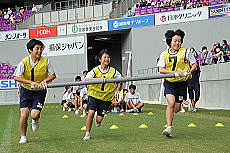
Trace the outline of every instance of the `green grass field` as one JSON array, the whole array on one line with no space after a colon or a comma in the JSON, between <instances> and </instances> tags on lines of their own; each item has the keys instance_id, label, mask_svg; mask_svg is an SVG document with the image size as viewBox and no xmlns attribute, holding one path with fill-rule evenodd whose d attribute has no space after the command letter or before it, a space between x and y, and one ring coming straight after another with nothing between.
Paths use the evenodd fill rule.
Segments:
<instances>
[{"instance_id":1,"label":"green grass field","mask_svg":"<svg viewBox=\"0 0 230 153\"><path fill-rule=\"evenodd\" d=\"M230 111L222 110L211 110L199 109L199 112L195 113L191 113L187 112L182 114L179 113L175 115L173 131L173 138L167 138L161 134L165 124L165 106L157 105L145 105L144 113L140 113L137 117L126 113L124 117L117 114L108 114L100 128L93 126L91 135L94 139L87 141L81 140L86 132L79 129L84 126L86 118L81 118L80 115L75 115L74 112L62 112L60 107L58 108L45 108L42 113L42 116L40 120L40 130L37 132L32 132L30 123L28 129L28 137L29 143L25 144L17 144L20 136L19 125L19 112L17 104L8 106L0 106L0 153L6 152L19 153L45 153L49 152L56 153L77 153L84 152L107 153L121 153L132 152L157 153L166 152L164 153L175 152L182 153L187 152L191 153L198 152L216 153L225 152L230 152ZM147 129L141 129L137 127L143 124L149 125ZM219 122L223 123L225 127L215 127L214 125ZM120 129L112 130L108 128L115 124ZM198 127L186 127L190 123L195 123ZM46 104L46 106L55 106L59 104ZM68 114L69 118L65 119L61 117ZM148 115L148 112L153 112L155 115Z\"/></svg>"}]
</instances>

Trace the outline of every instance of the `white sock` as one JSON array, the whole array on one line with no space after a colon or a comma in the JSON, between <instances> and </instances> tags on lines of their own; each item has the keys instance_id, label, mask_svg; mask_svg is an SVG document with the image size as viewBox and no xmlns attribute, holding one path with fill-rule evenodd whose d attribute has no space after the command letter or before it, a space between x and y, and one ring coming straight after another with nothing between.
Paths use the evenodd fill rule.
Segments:
<instances>
[{"instance_id":1,"label":"white sock","mask_svg":"<svg viewBox=\"0 0 230 153\"><path fill-rule=\"evenodd\" d=\"M171 130L172 130L172 126L168 126L167 128Z\"/></svg>"},{"instance_id":2,"label":"white sock","mask_svg":"<svg viewBox=\"0 0 230 153\"><path fill-rule=\"evenodd\" d=\"M87 137L89 134L90 136L90 132L86 132Z\"/></svg>"},{"instance_id":3,"label":"white sock","mask_svg":"<svg viewBox=\"0 0 230 153\"><path fill-rule=\"evenodd\" d=\"M24 136L22 136L20 137L26 139L28 137Z\"/></svg>"}]
</instances>

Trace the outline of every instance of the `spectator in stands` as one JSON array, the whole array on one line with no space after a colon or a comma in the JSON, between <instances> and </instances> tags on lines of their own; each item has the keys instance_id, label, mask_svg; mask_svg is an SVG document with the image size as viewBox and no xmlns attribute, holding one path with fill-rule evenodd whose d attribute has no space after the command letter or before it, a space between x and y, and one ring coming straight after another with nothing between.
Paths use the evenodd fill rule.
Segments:
<instances>
[{"instance_id":1,"label":"spectator in stands","mask_svg":"<svg viewBox=\"0 0 230 153\"><path fill-rule=\"evenodd\" d=\"M41 41L35 39L31 39L27 44L27 51L29 52L29 56L25 57L18 65L14 73L14 80L20 82L20 118L21 138L19 143L27 143L27 139L26 135L27 131L27 122L30 112L32 120L32 129L35 133L39 128L39 120L41 111L44 104L47 91L47 82L51 82L52 80L56 78L55 71L54 73L53 67L48 58L42 56L41 57L44 45Z\"/></svg>"},{"instance_id":2,"label":"spectator in stands","mask_svg":"<svg viewBox=\"0 0 230 153\"><path fill-rule=\"evenodd\" d=\"M160 0L158 0L157 3L157 8L159 9L163 8L164 5L162 1Z\"/></svg>"},{"instance_id":3,"label":"spectator in stands","mask_svg":"<svg viewBox=\"0 0 230 153\"><path fill-rule=\"evenodd\" d=\"M200 85L199 81L200 73L200 71L201 73L200 68L198 64L198 60L197 63L198 67L192 72L192 78L188 80L188 89L189 99L191 100L192 108L192 112L196 112L197 110L196 111L196 106L195 106L197 101L199 100L200 96ZM190 106L189 108L191 108Z\"/></svg>"},{"instance_id":4,"label":"spectator in stands","mask_svg":"<svg viewBox=\"0 0 230 153\"><path fill-rule=\"evenodd\" d=\"M202 49L202 57L201 57L204 61L203 65L208 65L212 64L212 54L209 50L208 52L208 48L205 46L203 46Z\"/></svg>"},{"instance_id":5,"label":"spectator in stands","mask_svg":"<svg viewBox=\"0 0 230 153\"><path fill-rule=\"evenodd\" d=\"M12 14L11 14L9 19L11 23L15 23L15 16Z\"/></svg>"},{"instance_id":6,"label":"spectator in stands","mask_svg":"<svg viewBox=\"0 0 230 153\"><path fill-rule=\"evenodd\" d=\"M74 97L72 92L72 88L70 86L66 86L65 89L65 90L61 103L62 107L63 105L63 110L64 112L67 108L69 110L67 111L72 111L72 110L74 107L74 102L73 104Z\"/></svg>"},{"instance_id":7,"label":"spectator in stands","mask_svg":"<svg viewBox=\"0 0 230 153\"><path fill-rule=\"evenodd\" d=\"M134 14L131 9L132 8L128 8L127 17L131 17L135 15Z\"/></svg>"},{"instance_id":8,"label":"spectator in stands","mask_svg":"<svg viewBox=\"0 0 230 153\"><path fill-rule=\"evenodd\" d=\"M20 6L19 8L16 4L15 7L16 12L19 12L20 8Z\"/></svg>"},{"instance_id":9,"label":"spectator in stands","mask_svg":"<svg viewBox=\"0 0 230 153\"><path fill-rule=\"evenodd\" d=\"M0 10L0 17L4 17L4 12Z\"/></svg>"},{"instance_id":10,"label":"spectator in stands","mask_svg":"<svg viewBox=\"0 0 230 153\"><path fill-rule=\"evenodd\" d=\"M222 40L222 45L220 46L223 52L226 53L229 51L229 46L227 42L227 40Z\"/></svg>"},{"instance_id":11,"label":"spectator in stands","mask_svg":"<svg viewBox=\"0 0 230 153\"><path fill-rule=\"evenodd\" d=\"M143 101L142 103L141 100L140 95L137 91L136 93L136 86L134 85L130 85L129 87L129 91L126 95L125 97L125 101L127 105L127 108L126 112L142 112L142 108L144 105Z\"/></svg>"},{"instance_id":12,"label":"spectator in stands","mask_svg":"<svg viewBox=\"0 0 230 153\"><path fill-rule=\"evenodd\" d=\"M169 30L165 33L166 41L167 45L171 48L162 52L159 60L158 65L160 73L165 74L176 74L182 77L171 78L165 78L164 83L164 85L165 89L164 94L167 100L168 105L166 110L166 114L167 128L163 130L162 134L168 137L172 137L172 129L174 114L174 112L178 112L180 111L180 107L184 97L186 97L187 93L187 82L188 78L190 78L192 72L196 69L197 65L196 60L192 54L190 53L192 52L187 52L187 49L182 47L183 42L185 34L182 30L179 29L175 31L171 30ZM187 77L183 77L182 78L184 72L188 72L186 76Z\"/></svg>"},{"instance_id":13,"label":"spectator in stands","mask_svg":"<svg viewBox=\"0 0 230 153\"><path fill-rule=\"evenodd\" d=\"M87 107L88 95L88 86L86 86L81 90L80 95L80 105L79 110L81 111L83 115L87 115L86 112Z\"/></svg>"},{"instance_id":14,"label":"spectator in stands","mask_svg":"<svg viewBox=\"0 0 230 153\"><path fill-rule=\"evenodd\" d=\"M202 0L202 7L205 6L209 6L209 4L208 0Z\"/></svg>"},{"instance_id":15,"label":"spectator in stands","mask_svg":"<svg viewBox=\"0 0 230 153\"><path fill-rule=\"evenodd\" d=\"M196 0L196 2L194 2L194 7L192 8L197 8L202 7L202 3L201 0Z\"/></svg>"},{"instance_id":16,"label":"spectator in stands","mask_svg":"<svg viewBox=\"0 0 230 153\"><path fill-rule=\"evenodd\" d=\"M9 20L10 15L6 12L4 12L4 18L5 20Z\"/></svg>"},{"instance_id":17,"label":"spectator in stands","mask_svg":"<svg viewBox=\"0 0 230 153\"><path fill-rule=\"evenodd\" d=\"M192 0L188 0L187 4L186 5L186 9L190 9L194 7L193 6Z\"/></svg>"},{"instance_id":18,"label":"spectator in stands","mask_svg":"<svg viewBox=\"0 0 230 153\"><path fill-rule=\"evenodd\" d=\"M76 108L75 113L76 114L80 113L79 112L79 109L80 97L79 98L81 90L85 87L82 85L77 85L79 86L74 86L73 89L73 93L75 100L75 104L74 102L75 106L75 110ZM80 76L76 76L75 78L75 82L77 82L81 81L81 77Z\"/></svg>"},{"instance_id":19,"label":"spectator in stands","mask_svg":"<svg viewBox=\"0 0 230 153\"><path fill-rule=\"evenodd\" d=\"M22 7L21 7L19 11L21 16L24 14L25 9Z\"/></svg>"},{"instance_id":20,"label":"spectator in stands","mask_svg":"<svg viewBox=\"0 0 230 153\"><path fill-rule=\"evenodd\" d=\"M140 7L142 7L146 6L146 1L144 0L140 0Z\"/></svg>"},{"instance_id":21,"label":"spectator in stands","mask_svg":"<svg viewBox=\"0 0 230 153\"><path fill-rule=\"evenodd\" d=\"M7 13L9 16L12 14L12 11L9 7Z\"/></svg>"},{"instance_id":22,"label":"spectator in stands","mask_svg":"<svg viewBox=\"0 0 230 153\"><path fill-rule=\"evenodd\" d=\"M32 11L33 12L37 12L38 10L35 4L33 4Z\"/></svg>"},{"instance_id":23,"label":"spectator in stands","mask_svg":"<svg viewBox=\"0 0 230 153\"><path fill-rule=\"evenodd\" d=\"M146 2L147 4L145 5L150 6L152 2L152 0L146 0Z\"/></svg>"},{"instance_id":24,"label":"spectator in stands","mask_svg":"<svg viewBox=\"0 0 230 153\"><path fill-rule=\"evenodd\" d=\"M164 0L164 6L162 7L166 8L169 8L170 6L170 0Z\"/></svg>"},{"instance_id":25,"label":"spectator in stands","mask_svg":"<svg viewBox=\"0 0 230 153\"><path fill-rule=\"evenodd\" d=\"M224 52L220 49L222 48L218 46L218 47L215 48L215 54L213 56L213 62L216 64L220 63L224 63L225 61L224 56Z\"/></svg>"},{"instance_id":26,"label":"spectator in stands","mask_svg":"<svg viewBox=\"0 0 230 153\"><path fill-rule=\"evenodd\" d=\"M181 1L180 0L176 0L175 3L175 7L181 7Z\"/></svg>"}]
</instances>

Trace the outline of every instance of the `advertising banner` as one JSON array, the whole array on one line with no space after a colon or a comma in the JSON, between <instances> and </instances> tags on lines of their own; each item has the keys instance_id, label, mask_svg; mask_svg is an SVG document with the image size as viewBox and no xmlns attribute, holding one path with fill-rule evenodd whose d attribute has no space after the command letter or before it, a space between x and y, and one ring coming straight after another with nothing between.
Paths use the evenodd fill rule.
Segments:
<instances>
[{"instance_id":1,"label":"advertising banner","mask_svg":"<svg viewBox=\"0 0 230 153\"><path fill-rule=\"evenodd\" d=\"M88 22L75 24L71 24L67 25L67 35L75 34L86 33L91 33L95 32L108 31L108 21L106 20L104 20L102 21Z\"/></svg>"},{"instance_id":2,"label":"advertising banner","mask_svg":"<svg viewBox=\"0 0 230 153\"><path fill-rule=\"evenodd\" d=\"M25 29L27 30L17 30L4 32L0 32L0 41L16 40L27 39L29 39L29 29Z\"/></svg>"},{"instance_id":3,"label":"advertising banner","mask_svg":"<svg viewBox=\"0 0 230 153\"><path fill-rule=\"evenodd\" d=\"M163 13L159 13L155 15L155 23L156 25L169 24L175 23L186 22L200 20L208 19L208 7L200 7L202 8L190 9L179 11L169 12Z\"/></svg>"},{"instance_id":4,"label":"advertising banner","mask_svg":"<svg viewBox=\"0 0 230 153\"><path fill-rule=\"evenodd\" d=\"M50 39L40 40L44 43L45 47L45 48L42 54L44 56L58 56L69 55L80 54L84 54L86 46L85 39L85 37L83 36L75 36L77 37L59 38L54 39Z\"/></svg>"},{"instance_id":5,"label":"advertising banner","mask_svg":"<svg viewBox=\"0 0 230 153\"><path fill-rule=\"evenodd\" d=\"M108 22L109 26L109 30L115 30L124 29L140 27L147 26L153 26L154 24L154 15L149 15L145 16L141 16L128 18L122 18L113 20L109 20Z\"/></svg>"},{"instance_id":6,"label":"advertising banner","mask_svg":"<svg viewBox=\"0 0 230 153\"><path fill-rule=\"evenodd\" d=\"M219 17L230 16L230 4L225 4L227 5L221 5L210 7L209 8L209 18L214 18Z\"/></svg>"},{"instance_id":7,"label":"advertising banner","mask_svg":"<svg viewBox=\"0 0 230 153\"><path fill-rule=\"evenodd\" d=\"M30 38L35 38L48 37L57 36L57 27L47 27L45 28L30 29L29 28Z\"/></svg>"}]
</instances>

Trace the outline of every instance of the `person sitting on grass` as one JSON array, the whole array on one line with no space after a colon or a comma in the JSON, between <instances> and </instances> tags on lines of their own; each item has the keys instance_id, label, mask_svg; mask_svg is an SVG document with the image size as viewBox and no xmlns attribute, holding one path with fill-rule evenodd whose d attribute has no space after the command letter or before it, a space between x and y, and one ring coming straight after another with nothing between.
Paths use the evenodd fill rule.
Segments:
<instances>
[{"instance_id":1,"label":"person sitting on grass","mask_svg":"<svg viewBox=\"0 0 230 153\"><path fill-rule=\"evenodd\" d=\"M130 85L129 88L129 93L126 94L125 101L127 105L126 106L127 110L126 108L126 112L140 112L143 110L141 110L144 105L144 103L140 101L140 96L138 92L135 92L136 88L136 86L134 85Z\"/></svg>"},{"instance_id":2,"label":"person sitting on grass","mask_svg":"<svg viewBox=\"0 0 230 153\"><path fill-rule=\"evenodd\" d=\"M67 108L69 110L67 111L72 111L72 108L74 108L74 102L73 104L74 97L72 92L72 88L70 86L66 86L65 89L65 90L62 100L61 105L63 106L63 110L64 112Z\"/></svg>"},{"instance_id":3,"label":"person sitting on grass","mask_svg":"<svg viewBox=\"0 0 230 153\"><path fill-rule=\"evenodd\" d=\"M124 101L120 101L119 103L119 96L120 98L123 94L123 89L122 87L123 83L121 82L119 83L117 83L116 91L115 92L115 96L113 100L112 99L111 109L112 107L112 112L116 112L115 113L117 112L117 107L121 108L120 109L120 112L124 112L125 104L125 102Z\"/></svg>"},{"instance_id":4,"label":"person sitting on grass","mask_svg":"<svg viewBox=\"0 0 230 153\"><path fill-rule=\"evenodd\" d=\"M80 94L81 90L85 87L82 85L76 85L78 86L74 86L73 89L74 100L75 110L75 114L78 114L79 112L80 98ZM76 76L75 81L76 82L82 81L81 80L81 76Z\"/></svg>"}]
</instances>

